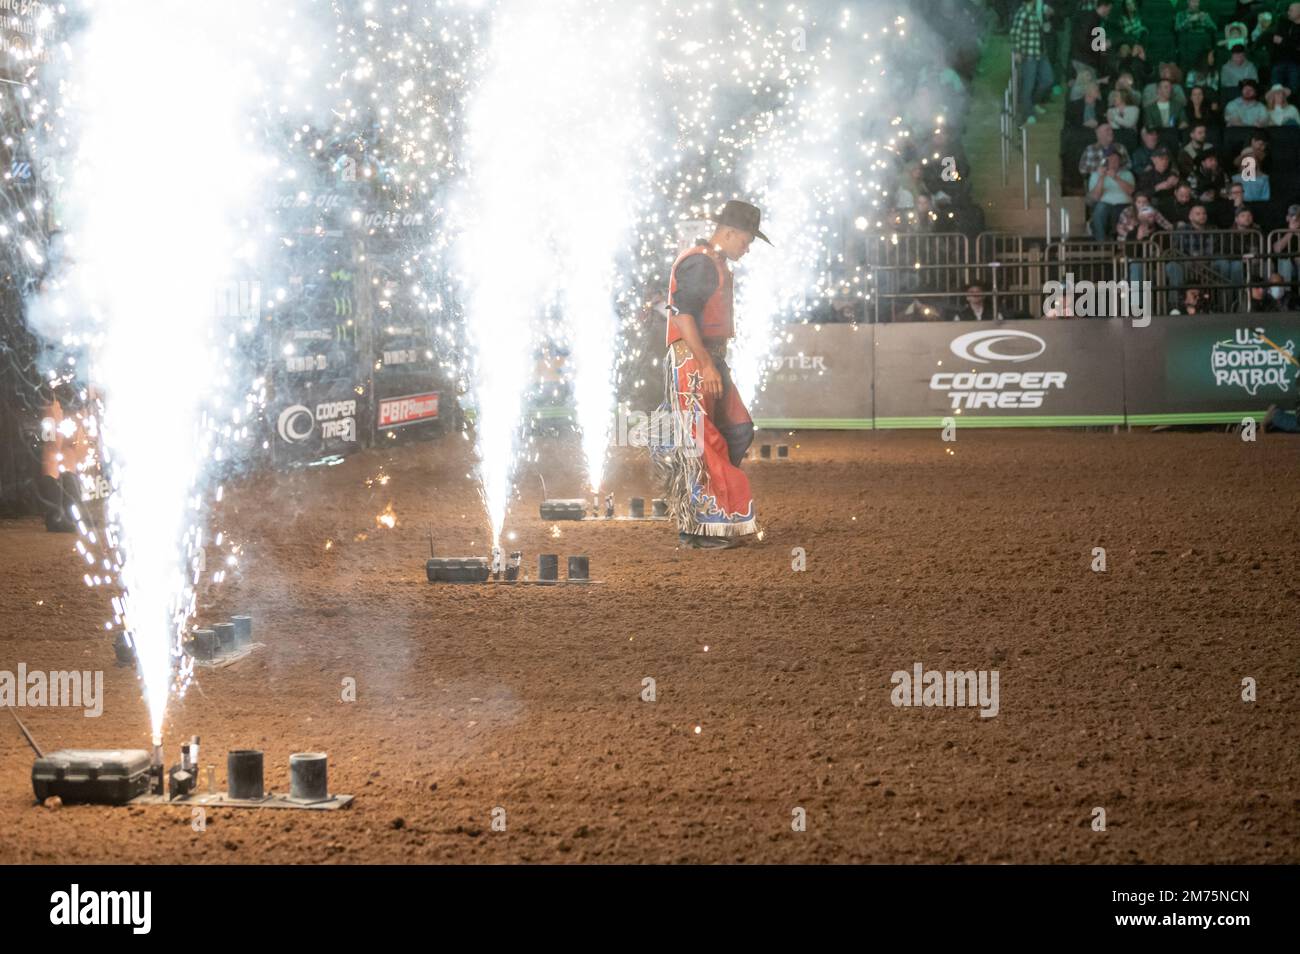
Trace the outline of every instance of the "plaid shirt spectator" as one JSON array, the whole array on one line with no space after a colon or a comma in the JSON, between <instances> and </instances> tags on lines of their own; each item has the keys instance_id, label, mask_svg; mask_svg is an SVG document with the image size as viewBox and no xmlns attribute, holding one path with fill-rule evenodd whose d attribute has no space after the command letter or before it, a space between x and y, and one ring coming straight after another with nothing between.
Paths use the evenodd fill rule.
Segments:
<instances>
[{"instance_id":1,"label":"plaid shirt spectator","mask_svg":"<svg viewBox=\"0 0 1300 954\"><path fill-rule=\"evenodd\" d=\"M1192 12L1184 9L1176 14L1175 21L1175 31L1181 33L1196 29L1204 29L1211 33L1217 33L1217 27L1211 15L1203 10Z\"/></svg>"},{"instance_id":2,"label":"plaid shirt spectator","mask_svg":"<svg viewBox=\"0 0 1300 954\"><path fill-rule=\"evenodd\" d=\"M1010 33L1013 51L1019 54L1026 59L1036 59L1044 56L1043 35L1047 28L1045 22L1042 4L1034 0L1027 0L1016 13L1013 19Z\"/></svg>"},{"instance_id":3,"label":"plaid shirt spectator","mask_svg":"<svg viewBox=\"0 0 1300 954\"><path fill-rule=\"evenodd\" d=\"M1130 233L1137 232L1134 238L1139 241L1145 239L1150 234L1160 230L1172 231L1174 227L1162 214L1151 206L1147 206L1151 211L1146 214L1148 221L1143 223L1136 205L1128 205L1121 213L1116 228L1116 237L1123 242L1129 239Z\"/></svg>"},{"instance_id":4,"label":"plaid shirt spectator","mask_svg":"<svg viewBox=\"0 0 1300 954\"><path fill-rule=\"evenodd\" d=\"M1180 223L1175 230L1174 248L1183 254L1189 256L1202 256L1216 254L1214 236L1203 229L1199 229L1189 223Z\"/></svg>"},{"instance_id":5,"label":"plaid shirt spectator","mask_svg":"<svg viewBox=\"0 0 1300 954\"><path fill-rule=\"evenodd\" d=\"M1104 165L1105 161L1105 153L1108 148L1118 153L1121 158L1121 170L1130 168L1130 157L1124 146L1118 142L1112 143L1109 147L1105 147L1095 142L1085 149L1080 159L1079 168L1080 174L1086 177Z\"/></svg>"}]
</instances>

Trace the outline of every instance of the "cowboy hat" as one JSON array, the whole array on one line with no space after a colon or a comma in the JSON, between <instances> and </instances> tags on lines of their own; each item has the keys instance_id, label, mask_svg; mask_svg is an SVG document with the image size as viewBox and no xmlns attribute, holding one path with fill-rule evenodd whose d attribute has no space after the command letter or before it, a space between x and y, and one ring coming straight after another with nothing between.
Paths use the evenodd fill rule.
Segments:
<instances>
[{"instance_id":1,"label":"cowboy hat","mask_svg":"<svg viewBox=\"0 0 1300 954\"><path fill-rule=\"evenodd\" d=\"M761 212L757 207L747 202L732 199L726 202L721 211L711 216L712 220L720 226L727 226L751 233L768 244L773 244L760 229Z\"/></svg>"}]
</instances>

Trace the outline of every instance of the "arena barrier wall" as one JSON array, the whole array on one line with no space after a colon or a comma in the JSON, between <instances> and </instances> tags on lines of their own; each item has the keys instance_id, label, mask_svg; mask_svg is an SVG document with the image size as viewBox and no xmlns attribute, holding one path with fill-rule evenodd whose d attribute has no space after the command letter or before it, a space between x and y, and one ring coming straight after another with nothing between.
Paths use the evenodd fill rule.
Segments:
<instances>
[{"instance_id":1,"label":"arena barrier wall","mask_svg":"<svg viewBox=\"0 0 1300 954\"><path fill-rule=\"evenodd\" d=\"M949 417L960 426L997 427L1224 423L1262 417L1270 404L1286 405L1297 397L1296 366L1261 340L1261 334L1294 354L1300 344L1300 314L1246 314L1154 317L1143 327L1126 318L792 326L754 403L753 417L759 427L842 429L940 427Z\"/></svg>"}]
</instances>

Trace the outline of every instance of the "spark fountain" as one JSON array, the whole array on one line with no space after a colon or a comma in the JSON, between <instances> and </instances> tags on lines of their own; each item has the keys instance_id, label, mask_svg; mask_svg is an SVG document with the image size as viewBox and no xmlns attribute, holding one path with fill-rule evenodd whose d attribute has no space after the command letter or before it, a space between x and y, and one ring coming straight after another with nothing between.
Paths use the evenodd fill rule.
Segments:
<instances>
[{"instance_id":1,"label":"spark fountain","mask_svg":"<svg viewBox=\"0 0 1300 954\"><path fill-rule=\"evenodd\" d=\"M255 214L263 187L285 173L260 149L254 116L274 98L293 102L304 67L292 8L256 1L178 6L161 0L86 3L76 9L73 34L63 46L56 122L47 125L42 151L61 177L58 212L67 242L41 298L30 303L32 326L47 332L57 328L88 346L87 385L101 398L100 445L112 488L105 509L104 546L111 552L102 582L122 590L113 603L134 651L148 709L155 760L159 759L165 713L203 565L201 554L211 467L229 454L231 438L247 437L246 423L254 410L234 354L237 335L256 324L256 282L245 286L254 307L229 309L233 276L255 274L265 229ZM266 63L280 71L275 86L267 83Z\"/></svg>"},{"instance_id":2,"label":"spark fountain","mask_svg":"<svg viewBox=\"0 0 1300 954\"><path fill-rule=\"evenodd\" d=\"M576 393L589 481L598 487L610 432L617 321L614 310L619 264L635 224L638 117L635 63L644 61L644 27L613 4L566 0L553 4L503 3L495 12L490 42L483 56L482 77L468 104L467 184L458 204L467 226L460 243L460 269L467 294L467 331L472 347L479 466L494 548L498 545L507 510L517 449L523 391L533 378L532 355L539 345L567 334L576 369Z\"/></svg>"}]
</instances>

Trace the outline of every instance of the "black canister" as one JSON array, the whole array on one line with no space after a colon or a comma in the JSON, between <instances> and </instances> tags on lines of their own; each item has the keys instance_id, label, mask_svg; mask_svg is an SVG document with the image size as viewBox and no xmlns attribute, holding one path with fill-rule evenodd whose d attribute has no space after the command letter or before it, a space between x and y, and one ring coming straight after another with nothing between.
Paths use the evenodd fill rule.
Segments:
<instances>
[{"instance_id":1,"label":"black canister","mask_svg":"<svg viewBox=\"0 0 1300 954\"><path fill-rule=\"evenodd\" d=\"M571 581L582 581L584 582L589 580L589 558L585 555L569 556L567 563L567 578Z\"/></svg>"},{"instance_id":2,"label":"black canister","mask_svg":"<svg viewBox=\"0 0 1300 954\"><path fill-rule=\"evenodd\" d=\"M249 645L252 640L252 617L248 615L237 615L231 617L230 623L234 626L235 638L235 646L240 647Z\"/></svg>"},{"instance_id":3,"label":"black canister","mask_svg":"<svg viewBox=\"0 0 1300 954\"><path fill-rule=\"evenodd\" d=\"M652 501L652 512L654 517L666 517L668 514L667 502L665 498L654 498Z\"/></svg>"},{"instance_id":4,"label":"black canister","mask_svg":"<svg viewBox=\"0 0 1300 954\"><path fill-rule=\"evenodd\" d=\"M228 796L234 799L260 799L264 796L263 785L263 753L259 750L232 750L227 755Z\"/></svg>"},{"instance_id":5,"label":"black canister","mask_svg":"<svg viewBox=\"0 0 1300 954\"><path fill-rule=\"evenodd\" d=\"M640 497L632 497L630 501L630 515L634 518L643 518L645 515L645 499Z\"/></svg>"},{"instance_id":6,"label":"black canister","mask_svg":"<svg viewBox=\"0 0 1300 954\"><path fill-rule=\"evenodd\" d=\"M298 753L290 755L290 797L306 801L321 801L328 798L327 765L327 757L325 753Z\"/></svg>"},{"instance_id":7,"label":"black canister","mask_svg":"<svg viewBox=\"0 0 1300 954\"><path fill-rule=\"evenodd\" d=\"M554 554L540 554L538 558L538 577L539 581L550 582L558 581L558 555Z\"/></svg>"},{"instance_id":8,"label":"black canister","mask_svg":"<svg viewBox=\"0 0 1300 954\"><path fill-rule=\"evenodd\" d=\"M224 653L232 651L236 648L236 642L235 627L233 623L226 622L224 623L217 623L212 626L212 630L216 633L219 645L219 651Z\"/></svg>"}]
</instances>

